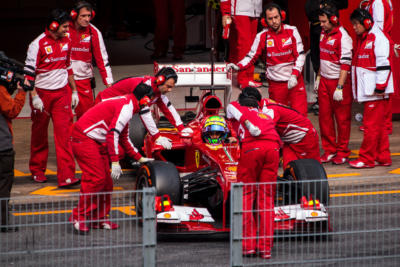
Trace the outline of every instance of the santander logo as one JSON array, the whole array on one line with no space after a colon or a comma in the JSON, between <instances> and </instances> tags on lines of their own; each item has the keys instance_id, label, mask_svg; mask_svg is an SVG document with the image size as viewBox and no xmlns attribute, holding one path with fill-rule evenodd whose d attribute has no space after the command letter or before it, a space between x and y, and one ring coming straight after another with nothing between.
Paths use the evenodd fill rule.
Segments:
<instances>
[{"instance_id":1,"label":"santander logo","mask_svg":"<svg viewBox=\"0 0 400 267\"><path fill-rule=\"evenodd\" d=\"M172 68L178 73L210 73L211 71L211 67L203 66L190 66L184 65L186 66L173 65ZM214 66L213 70L216 72L225 73L226 71L226 67Z\"/></svg>"}]
</instances>

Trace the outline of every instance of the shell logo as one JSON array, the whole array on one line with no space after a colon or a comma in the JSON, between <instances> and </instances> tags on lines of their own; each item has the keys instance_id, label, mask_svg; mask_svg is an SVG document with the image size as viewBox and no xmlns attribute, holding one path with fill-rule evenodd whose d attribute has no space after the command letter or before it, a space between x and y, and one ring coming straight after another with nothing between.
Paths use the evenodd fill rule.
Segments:
<instances>
[{"instance_id":1,"label":"shell logo","mask_svg":"<svg viewBox=\"0 0 400 267\"><path fill-rule=\"evenodd\" d=\"M317 217L318 215L318 213L314 211L312 212L311 213L312 218L313 217Z\"/></svg>"},{"instance_id":2,"label":"shell logo","mask_svg":"<svg viewBox=\"0 0 400 267\"><path fill-rule=\"evenodd\" d=\"M274 47L274 40L272 39L268 40L267 41L267 47Z\"/></svg>"},{"instance_id":3,"label":"shell logo","mask_svg":"<svg viewBox=\"0 0 400 267\"><path fill-rule=\"evenodd\" d=\"M169 219L171 218L171 214L170 213L166 213L162 216L164 216L164 218Z\"/></svg>"},{"instance_id":4,"label":"shell logo","mask_svg":"<svg viewBox=\"0 0 400 267\"><path fill-rule=\"evenodd\" d=\"M50 46L46 46L45 48L46 54L50 54L53 53L52 47Z\"/></svg>"}]
</instances>

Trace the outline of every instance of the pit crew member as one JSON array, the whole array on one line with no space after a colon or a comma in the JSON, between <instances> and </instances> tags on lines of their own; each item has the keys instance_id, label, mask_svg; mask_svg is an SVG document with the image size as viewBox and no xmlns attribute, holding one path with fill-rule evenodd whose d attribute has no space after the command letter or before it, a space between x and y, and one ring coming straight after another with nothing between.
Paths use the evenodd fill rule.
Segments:
<instances>
[{"instance_id":1,"label":"pit crew member","mask_svg":"<svg viewBox=\"0 0 400 267\"><path fill-rule=\"evenodd\" d=\"M36 78L25 76L29 80L35 80L35 89L31 92L30 96L32 126L31 135L31 151L29 165L33 180L37 182L47 182L44 172L46 169L48 153L48 125L51 117L53 122L57 163L57 177L59 187L66 186L78 183L79 179L75 178L75 164L71 148L69 142L69 133L67 129L72 125L72 115L71 104L74 109L79 101L73 76L73 71L70 62L71 45L70 40L66 37L69 27L70 16L63 10L59 9L54 9L50 14L45 32L38 36L29 46L25 63L25 70L36 73Z\"/></svg>"},{"instance_id":2,"label":"pit crew member","mask_svg":"<svg viewBox=\"0 0 400 267\"><path fill-rule=\"evenodd\" d=\"M391 70L390 53L390 42L383 32L379 28L377 24L374 24L372 16L365 9L355 9L351 15L351 20L353 28L359 39L352 64L352 74L353 96L359 102L364 104L364 108L363 123L365 128L363 141L360 148L358 159L349 162L349 165L354 168L372 168L377 165L382 166L390 166L392 162L390 154L388 133L385 124L385 112L388 101L388 95L393 93L393 75Z\"/></svg>"},{"instance_id":3,"label":"pit crew member","mask_svg":"<svg viewBox=\"0 0 400 267\"><path fill-rule=\"evenodd\" d=\"M87 111L73 126L72 135L72 148L76 159L82 171L81 194L78 205L73 211L69 220L73 223L74 229L79 233L83 234L87 233L91 230L86 223L87 220L95 220L90 224L91 228L112 230L118 228L118 225L109 221L107 217L111 208L111 194L101 194L113 191L113 180L118 180L122 172L119 162L119 145L124 148L125 153L129 156L142 163L153 160L141 156L129 139L129 122L134 114L139 112L148 102L153 92L151 87L142 83L135 88L133 93L103 101ZM112 170L110 175L110 159L111 161Z\"/></svg>"},{"instance_id":4,"label":"pit crew member","mask_svg":"<svg viewBox=\"0 0 400 267\"><path fill-rule=\"evenodd\" d=\"M307 116L307 98L303 79L301 74L305 60L304 50L301 38L296 27L288 25L282 23L283 12L279 6L273 3L269 3L263 15L269 27L258 33L248 54L236 64L231 63L226 66L237 70L245 69L253 65L259 56L266 51L266 74L269 84L269 97L277 102L290 106L306 116Z\"/></svg>"},{"instance_id":5,"label":"pit crew member","mask_svg":"<svg viewBox=\"0 0 400 267\"><path fill-rule=\"evenodd\" d=\"M94 58L105 86L108 87L113 83L113 79L110 65L108 60L108 56L101 32L92 24L90 22L94 17L95 13L91 4L85 1L79 1L71 12L70 14L72 19L69 26L69 31L68 35L71 40L71 61L79 99L79 105L74 109L78 120L84 112L94 105L93 86L95 86L93 78L93 70L92 59Z\"/></svg>"},{"instance_id":6,"label":"pit crew member","mask_svg":"<svg viewBox=\"0 0 400 267\"><path fill-rule=\"evenodd\" d=\"M99 93L96 99L96 103L108 98L128 94L140 83L144 83L152 87L154 95L151 101L150 105L155 104L159 107L168 120L182 133L193 133L193 131L190 127L185 128L178 113L169 100L166 94L170 92L177 82L178 77L174 69L167 67L162 69L153 77L151 76L135 77L126 78L116 82L110 87ZM166 149L171 149L172 144L170 139L160 135L157 127L152 117L149 107L141 111L140 115L144 125L157 144L162 146Z\"/></svg>"},{"instance_id":7,"label":"pit crew member","mask_svg":"<svg viewBox=\"0 0 400 267\"><path fill-rule=\"evenodd\" d=\"M243 208L244 212L243 219L243 255L248 256L255 255L257 250L262 258L269 259L271 256L271 251L273 244L274 201L275 190L272 183L276 181L279 162L279 156L280 140L275 128L274 120L269 116L259 111L257 106L242 106L237 102L231 102L227 108L227 117L232 123L232 127L236 132L241 144L241 151L237 173L238 181L245 183L268 182L272 184L263 184L258 187L249 185L245 185L243 189ZM251 104L254 100L253 96L247 96L242 92L239 96L240 103L247 103ZM261 212L256 216L250 212L254 207ZM253 217L259 217L260 219L258 224ZM257 242L257 230L259 236Z\"/></svg>"},{"instance_id":8,"label":"pit crew member","mask_svg":"<svg viewBox=\"0 0 400 267\"><path fill-rule=\"evenodd\" d=\"M319 140L317 132L309 119L295 110L267 98L261 99L261 95L257 88L248 87L241 91L249 96L254 96L254 100L244 99L248 102L252 100L251 106L259 106L262 111L273 119L275 123L275 128L283 143L282 151L283 159L283 167L285 168L290 161L306 158L311 158L320 161ZM245 102L241 103L239 100L239 104L244 105L250 105Z\"/></svg>"},{"instance_id":9,"label":"pit crew member","mask_svg":"<svg viewBox=\"0 0 400 267\"><path fill-rule=\"evenodd\" d=\"M333 7L325 7L320 9L319 14L319 18L322 29L320 40L320 70L316 80L318 81L315 88L318 93L319 107L319 122L322 145L324 153L321 157L321 163L333 162L333 164L343 164L347 162L350 151L348 147L350 137L352 97L349 72L351 68L352 52L352 40L347 31L340 25L339 18L339 13L337 9ZM336 134L335 125L337 130Z\"/></svg>"},{"instance_id":10,"label":"pit crew member","mask_svg":"<svg viewBox=\"0 0 400 267\"><path fill-rule=\"evenodd\" d=\"M228 62L237 62L244 57L251 47L252 42L257 34L258 18L262 12L262 0L221 0L222 26L230 28L229 41L229 55ZM254 81L253 74L254 76L254 65L252 64L246 69L239 71L237 77L238 83L241 89L247 86L259 87L263 85L258 82Z\"/></svg>"},{"instance_id":11,"label":"pit crew member","mask_svg":"<svg viewBox=\"0 0 400 267\"><path fill-rule=\"evenodd\" d=\"M364 2L364 7L371 15L373 19L375 24L380 28L389 40L389 41L393 42L391 38L391 33L393 26L394 21L393 6L391 0L369 0ZM389 100L386 107L386 127L390 135L392 132L392 100L389 94ZM397 80L393 80L394 84L395 84L394 88L396 88Z\"/></svg>"}]
</instances>

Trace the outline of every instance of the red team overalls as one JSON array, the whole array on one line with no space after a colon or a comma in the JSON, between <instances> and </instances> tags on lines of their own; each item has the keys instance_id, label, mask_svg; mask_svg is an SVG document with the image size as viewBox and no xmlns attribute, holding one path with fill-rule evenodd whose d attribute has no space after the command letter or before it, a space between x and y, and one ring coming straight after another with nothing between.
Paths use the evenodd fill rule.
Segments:
<instances>
[{"instance_id":1,"label":"red team overalls","mask_svg":"<svg viewBox=\"0 0 400 267\"><path fill-rule=\"evenodd\" d=\"M245 185L243 189L243 250L245 251L258 249L262 253L270 253L273 245L273 234L275 185L279 162L279 155L280 141L279 136L275 130L274 122L272 118L254 108L240 106L238 102L233 102L227 106L227 118L231 121L233 129L236 131L241 143L241 153L237 173L238 181L245 183L269 183L257 186L255 185ZM256 126L261 130L261 134L256 137L251 136L243 122L248 119L252 124ZM251 213L254 207L261 212L255 214ZM257 229L259 238L257 243ZM253 205L256 200L256 206Z\"/></svg>"}]
</instances>

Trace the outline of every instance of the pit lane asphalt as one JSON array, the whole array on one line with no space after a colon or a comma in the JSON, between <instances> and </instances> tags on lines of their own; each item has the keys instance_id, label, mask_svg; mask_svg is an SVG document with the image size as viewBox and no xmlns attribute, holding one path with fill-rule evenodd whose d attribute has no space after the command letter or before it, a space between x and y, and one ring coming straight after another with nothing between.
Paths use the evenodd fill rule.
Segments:
<instances>
[{"instance_id":1,"label":"pit lane asphalt","mask_svg":"<svg viewBox=\"0 0 400 267\"><path fill-rule=\"evenodd\" d=\"M229 264L229 243L226 239L208 241L201 241L181 240L178 242L171 242L159 241L157 248L157 260L160 266L225 266ZM13 121L15 147L16 153L16 159L15 163L16 175L15 182L12 191L12 197L21 196L29 196L33 192L50 186L57 187L56 176L55 177L56 165L52 128L52 126L49 127L49 148L48 173L47 171L48 182L43 184L34 183L30 178L28 169L30 142L30 133L31 121L27 118L21 118ZM363 177L375 176L377 180L383 176L393 176L394 179L400 172L400 121L394 121L393 126L393 133L390 137L392 156L393 163L391 167L378 167L371 169L365 169L359 170L349 168L347 164L337 166L330 164L324 164L330 183L338 183L344 185L350 185L354 183L353 177L359 178L356 183L364 184ZM113 72L116 80L122 77L137 75L137 76L152 73L153 65L144 65L140 66L119 66L113 67ZM360 124L354 121L354 115L353 117L350 144L350 148L352 152L351 158L355 158L362 141L362 133L358 129ZM174 90L169 96L172 103L179 109L187 107L184 102L184 96L188 90L184 90L180 87L179 90ZM127 190L133 189L134 183L133 179L128 175L124 175L115 185ZM318 117L309 112L309 117L318 130ZM23 117L29 116L29 106L26 104L21 115ZM353 104L353 115L362 109L359 105ZM237 97L239 92L236 88L233 93L233 100ZM73 187L78 191L80 186ZM102 89L98 82L98 90ZM48 198L56 199L55 195ZM100 77L97 77L97 81L101 81ZM77 172L79 168L77 164Z\"/></svg>"}]
</instances>

